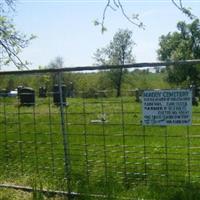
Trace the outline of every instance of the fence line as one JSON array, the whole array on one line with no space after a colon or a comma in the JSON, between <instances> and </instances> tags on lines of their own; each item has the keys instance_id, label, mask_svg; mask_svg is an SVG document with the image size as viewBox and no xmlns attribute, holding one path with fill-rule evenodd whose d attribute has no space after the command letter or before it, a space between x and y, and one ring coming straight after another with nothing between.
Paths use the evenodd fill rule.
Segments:
<instances>
[{"instance_id":1,"label":"fence line","mask_svg":"<svg viewBox=\"0 0 200 200\"><path fill-rule=\"evenodd\" d=\"M147 63L137 63L129 65L119 66L76 67L71 68L0 72L0 75L16 75L31 74L55 73L57 78L59 102L53 102L54 92L49 92L45 98L37 97L38 104L19 106L20 99L3 96L0 97L0 187L19 189L31 192L39 192L52 195L64 195L69 199L73 197L100 199L139 199L134 196L135 190L155 184L166 187L180 187L185 183L200 183L200 150L199 146L200 138L200 108L196 107L193 113L193 125L184 127L142 126L141 121L141 104L132 95L118 98L108 97L100 92L93 98L87 98L84 94L78 98L69 98L67 103L63 101L62 75L66 72L93 70L105 70L123 67L128 68L157 67L175 65L200 64L200 60L188 60L186 61ZM37 183L37 188L31 187L30 181L33 185ZM40 183L44 183L44 188L40 187ZM105 94L112 91L104 91ZM12 180L11 184L6 184Z\"/></svg>"},{"instance_id":2,"label":"fence line","mask_svg":"<svg viewBox=\"0 0 200 200\"><path fill-rule=\"evenodd\" d=\"M14 75L21 74L19 75L26 74L39 74L46 73L65 72L69 72L86 71L105 70L120 68L128 69L131 68L141 68L150 67L148 68L159 67L175 65L183 65L200 64L200 59L196 59L194 60L185 60L160 62L149 62L137 63L121 65L110 65L92 66L73 67L69 67L54 69L45 69L27 70L22 71L16 70L18 71L0 71L0 76L3 75L16 74Z\"/></svg>"}]
</instances>

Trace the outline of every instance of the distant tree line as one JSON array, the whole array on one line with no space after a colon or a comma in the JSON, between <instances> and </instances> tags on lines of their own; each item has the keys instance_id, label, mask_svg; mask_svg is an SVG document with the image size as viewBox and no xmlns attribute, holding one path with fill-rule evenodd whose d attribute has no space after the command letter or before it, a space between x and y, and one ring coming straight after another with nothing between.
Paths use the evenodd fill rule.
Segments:
<instances>
[{"instance_id":1,"label":"distant tree line","mask_svg":"<svg viewBox=\"0 0 200 200\"><path fill-rule=\"evenodd\" d=\"M106 71L99 71L101 72L89 73L63 73L63 78L62 82L67 88L68 97L81 97L92 98L96 97L101 94L106 97L117 97L117 91L115 87L110 79L110 72ZM167 88L171 87L164 80L167 74L163 73L153 73L148 70L136 70L134 71L127 71L123 78L123 82L121 86L121 95L129 96L133 94L133 90L138 89L148 89ZM47 92L51 95L53 89L53 85L57 83L56 77L52 74L48 73L43 75L28 75L24 76L14 75L9 75L1 77L1 84L0 89L14 90L19 86L25 86L33 88L37 94L41 86L45 86L47 88Z\"/></svg>"},{"instance_id":2,"label":"distant tree line","mask_svg":"<svg viewBox=\"0 0 200 200\"><path fill-rule=\"evenodd\" d=\"M21 59L19 54L24 48L28 46L31 40L35 38L35 35L28 36L24 34L17 30L13 22L13 16L12 14L15 10L15 4L18 0L1 0L0 3L0 45L1 49L0 66L0 70L2 65L7 65L11 63L19 69L28 69L28 62ZM135 26L140 28L144 28L144 24L140 20L138 14L133 14L131 17L127 14L122 1L120 0L106 0L105 3L105 7L102 13L102 20L94 20L94 24L101 27L102 34L106 29L105 24L106 14L110 8L113 11L120 11L122 15L128 21ZM194 20L198 18L192 13L190 8L186 8L183 4L182 0L168 0L170 1L183 13L190 19ZM120 83L121 75L120 76L117 84L118 86L118 92L120 93L119 87ZM122 74L121 72L117 75Z\"/></svg>"},{"instance_id":3,"label":"distant tree line","mask_svg":"<svg viewBox=\"0 0 200 200\"><path fill-rule=\"evenodd\" d=\"M113 37L113 38L107 46L96 50L94 56L95 64L100 65L118 65L119 67L115 69L90 73L64 73L63 78L63 83L67 86L67 90L69 91L73 90L73 96L80 96L81 93L88 97L95 97L95 94L102 90L112 91L109 95L117 96L118 97L122 95L122 91L129 91L137 88L148 89L157 88L155 89L174 87L172 88L182 87L187 88L191 85L200 86L200 64L196 65L169 66L168 68L156 69L157 74L150 72L149 69L130 71L123 68L124 64L134 63L133 49L134 43L132 40L132 32L127 29L120 29ZM163 61L174 60L200 59L200 21L197 19L188 25L184 22L178 22L177 27L178 31L168 33L167 35L162 35L159 41L158 58ZM39 76L25 76L19 77L14 75L10 76L1 77L1 88L11 89L15 89L18 85L29 86L37 89L41 86L45 86L50 92L54 84L58 83L56 74L49 73ZM39 68L60 68L64 67L64 62L61 57L57 57L46 66Z\"/></svg>"},{"instance_id":4,"label":"distant tree line","mask_svg":"<svg viewBox=\"0 0 200 200\"><path fill-rule=\"evenodd\" d=\"M116 91L114 95L118 97L122 95L122 90L126 90L134 88L160 88L164 82L165 87L169 83L171 87L188 87L191 85L200 86L200 65L170 66L161 70L157 69L155 71L160 73L164 79L162 84L156 84L156 87L152 86L150 83L151 78L146 78L146 76L153 77L155 76L147 70L138 71L138 70L132 72L124 69L122 65L132 63L135 61L133 51L134 43L132 39L132 31L125 29L120 29L114 34L113 38L107 46L97 49L94 55L95 64L100 65L117 65L118 68L110 70L93 73L66 73L63 77L63 82L67 85L68 89L73 90L76 95L81 91L85 93L87 97L95 96L96 91L103 90L112 90ZM159 40L158 59L165 61L172 60L170 61L193 59L200 59L200 24L199 19L183 6L182 1L176 1L172 0L172 3L192 20L192 23L178 22L177 25L178 30L174 32L170 32L166 35L162 35ZM0 4L1 8L0 25L0 44L2 51L2 57L0 61L0 64L6 65L12 62L19 69L27 68L27 63L21 60L18 55L22 49L26 47L34 36L27 37L27 36L15 30L15 27L8 15L9 10L14 11L14 6L15 0L3 0ZM47 74L40 77L22 77L18 78L16 75L1 77L1 88L14 89L18 85L30 86L37 89L41 84L50 90L54 84L58 82L56 74ZM135 23L125 13L121 1L108 1L103 14L111 7L111 3L113 2L116 8L120 9L125 17L132 23ZM41 68L61 68L64 66L62 58L58 57L48 65ZM103 21L95 25L100 25L104 28L104 15L103 17ZM134 24L138 26L142 26L141 23L137 24ZM137 16L133 19L137 21Z\"/></svg>"}]
</instances>

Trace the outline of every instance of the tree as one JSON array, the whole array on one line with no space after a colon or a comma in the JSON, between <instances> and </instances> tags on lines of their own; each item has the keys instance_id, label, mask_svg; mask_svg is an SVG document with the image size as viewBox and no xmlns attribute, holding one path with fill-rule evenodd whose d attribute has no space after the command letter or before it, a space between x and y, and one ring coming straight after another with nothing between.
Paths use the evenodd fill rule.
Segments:
<instances>
[{"instance_id":1,"label":"tree","mask_svg":"<svg viewBox=\"0 0 200 200\"><path fill-rule=\"evenodd\" d=\"M23 34L16 30L16 29L12 21L13 20L8 17L8 12L14 11L14 6L15 0L5 0L0 2L0 13L1 11L0 20L0 43L1 53L0 66L5 65L9 65L7 64L12 63L19 69L29 68L27 66L28 62L24 61L22 61L18 54L26 47L29 45L30 40L31 40L36 37L32 35L28 37L24 34Z\"/></svg>"},{"instance_id":2,"label":"tree","mask_svg":"<svg viewBox=\"0 0 200 200\"><path fill-rule=\"evenodd\" d=\"M98 49L94 55L94 59L95 59L97 64L115 65L119 65L121 67L119 68L110 70L109 77L111 80L115 89L117 90L117 96L118 98L121 94L121 87L123 80L123 74L127 71L123 69L123 65L125 64L132 63L134 60L132 53L132 47L134 43L133 44L132 37L132 33L131 31L127 29L123 30L124 29L119 29L119 31L115 33L115 34L112 40L108 46L104 48Z\"/></svg>"},{"instance_id":3,"label":"tree","mask_svg":"<svg viewBox=\"0 0 200 200\"><path fill-rule=\"evenodd\" d=\"M158 53L159 59L164 61L171 60L178 60L195 59L199 59L200 57L200 23L198 19L195 19L191 24L187 24L184 22L178 22L177 27L178 31L171 33L166 34L168 35L162 35L160 38ZM200 82L200 65L191 65L189 66L184 65L180 66L171 66L167 68L168 76L167 80L172 83L174 83L178 84L186 82L188 84L193 84L198 85Z\"/></svg>"},{"instance_id":4,"label":"tree","mask_svg":"<svg viewBox=\"0 0 200 200\"><path fill-rule=\"evenodd\" d=\"M30 40L31 40L36 37L32 35L28 37L24 34L23 34L16 30L15 26L10 18L7 13L15 11L15 4L16 0L1 0L0 3L0 14L1 12L0 19L0 46L1 50L0 65L9 65L7 64L12 63L19 69L29 68L27 66L28 63L24 61L20 58L19 54L23 49L29 45ZM143 23L139 20L139 15L137 14L133 14L132 17L128 16L123 6L123 4L121 0L107 0L105 6L101 20L95 20L94 24L96 25L100 25L102 33L106 30L105 23L106 14L109 8L110 9L114 11L115 11L119 10L126 19L131 23L138 27L144 28L144 27ZM171 1L174 5L191 19L195 19L196 17L191 12L189 8L185 8L183 5L182 0L171 0Z\"/></svg>"},{"instance_id":5,"label":"tree","mask_svg":"<svg viewBox=\"0 0 200 200\"><path fill-rule=\"evenodd\" d=\"M52 61L51 61L47 67L47 68L52 69L56 69L63 68L64 66L64 62L63 58L58 56L59 57L57 57ZM52 73L51 76L51 80L54 82L51 84L55 85L53 84L58 84L58 78L56 73Z\"/></svg>"},{"instance_id":6,"label":"tree","mask_svg":"<svg viewBox=\"0 0 200 200\"><path fill-rule=\"evenodd\" d=\"M54 59L54 60L49 63L48 68L53 69L57 69L65 67L64 66L64 61L62 57L58 56Z\"/></svg>"},{"instance_id":7,"label":"tree","mask_svg":"<svg viewBox=\"0 0 200 200\"><path fill-rule=\"evenodd\" d=\"M129 16L125 10L123 4L124 3L120 0L107 0L104 8L101 20L98 20L98 19L94 21L94 25L102 27L101 28L101 32L103 33L107 30L105 26L106 13L107 13L109 9L113 11L120 11L124 18L132 24L137 27L145 29L143 28L145 27L144 24L140 21L139 16L139 14L132 14L132 16ZM197 17L192 13L190 8L186 8L183 4L182 0L168 0L171 1L173 5L190 19L193 20L197 18Z\"/></svg>"}]
</instances>

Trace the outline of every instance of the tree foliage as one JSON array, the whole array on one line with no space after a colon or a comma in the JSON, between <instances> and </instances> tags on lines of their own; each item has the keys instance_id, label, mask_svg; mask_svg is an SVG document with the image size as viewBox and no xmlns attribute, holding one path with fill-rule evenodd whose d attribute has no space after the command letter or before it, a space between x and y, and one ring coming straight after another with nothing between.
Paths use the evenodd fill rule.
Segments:
<instances>
[{"instance_id":1,"label":"tree foliage","mask_svg":"<svg viewBox=\"0 0 200 200\"><path fill-rule=\"evenodd\" d=\"M121 0L106 0L105 6L103 11L101 20L98 19L94 21L94 25L96 26L100 26L101 28L101 32L104 33L107 29L105 25L106 15L109 10L116 12L119 11L125 19L136 27L144 29L145 27L145 26L141 20L139 18L139 14L133 13L132 16L128 15L124 7L123 1ZM169 0L169 2L171 1L173 5L190 19L193 20L198 18L191 12L191 9L184 6L182 0Z\"/></svg>"},{"instance_id":2,"label":"tree foliage","mask_svg":"<svg viewBox=\"0 0 200 200\"><path fill-rule=\"evenodd\" d=\"M171 33L166 34L168 35L162 35L160 38L158 54L160 60L165 60L163 61L172 60L180 60L195 59L199 59L200 57L200 23L198 19L195 19L191 24L187 24L184 22L178 22L177 27L178 31ZM192 65L188 66L184 65L180 66L172 66L167 68L168 76L168 80L169 82L179 84L185 82L189 84L193 83L194 84L199 84L200 76L200 66L196 65Z\"/></svg>"},{"instance_id":3,"label":"tree foliage","mask_svg":"<svg viewBox=\"0 0 200 200\"><path fill-rule=\"evenodd\" d=\"M122 0L107 0L107 2L104 8L102 18L103 19L99 20L98 19L94 21L94 25L96 26L100 26L101 28L101 32L103 33L107 30L105 26L105 20L107 11L110 9L113 11L120 11L123 16L132 24L140 28L143 28L144 30L144 24L140 21L139 16L138 14L133 14L130 18L130 15L129 17L125 10L122 2L120 1Z\"/></svg>"},{"instance_id":4,"label":"tree foliage","mask_svg":"<svg viewBox=\"0 0 200 200\"><path fill-rule=\"evenodd\" d=\"M64 66L64 59L62 57L58 56L57 56L54 60L50 62L48 66L46 68L52 69L56 69L63 68ZM53 81L52 85L57 84L58 84L58 77L56 73L52 73L50 76L52 77L50 79Z\"/></svg>"},{"instance_id":5,"label":"tree foliage","mask_svg":"<svg viewBox=\"0 0 200 200\"><path fill-rule=\"evenodd\" d=\"M115 34L112 40L109 44L109 45L103 48L99 49L98 48L96 52L94 55L94 59L96 60L96 64L100 64L100 65L104 64L109 65L117 65L121 66L120 68L116 69L110 70L109 77L112 82L114 87L117 91L117 96L121 96L121 85L123 81L123 75L126 71L123 68L124 63L125 64L131 63L135 60L132 54L133 43L132 38L132 33L131 31L127 29L123 30L124 29L119 29L119 31L115 33Z\"/></svg>"},{"instance_id":6,"label":"tree foliage","mask_svg":"<svg viewBox=\"0 0 200 200\"><path fill-rule=\"evenodd\" d=\"M57 69L65 67L64 66L64 59L62 57L58 56L52 61L51 61L47 67L48 68L53 69Z\"/></svg>"},{"instance_id":7,"label":"tree foliage","mask_svg":"<svg viewBox=\"0 0 200 200\"><path fill-rule=\"evenodd\" d=\"M23 34L16 30L15 25L14 25L12 20L8 15L8 13L14 11L14 5L15 1L13 0L5 0L0 3L1 8L0 23L0 41L1 53L0 66L7 65L11 63L12 63L19 69L29 68L27 66L28 62L22 60L19 56L19 54L22 50L23 49L29 45L30 40L31 40L36 37L32 35L28 37L24 34Z\"/></svg>"},{"instance_id":8,"label":"tree foliage","mask_svg":"<svg viewBox=\"0 0 200 200\"><path fill-rule=\"evenodd\" d=\"M20 58L19 54L23 49L29 45L30 40L34 38L33 34L29 37L28 37L24 34L23 34L16 30L15 26L13 23L12 18L11 16L10 18L8 13L15 11L15 4L16 0L1 0L0 3L0 13L1 11L0 20L0 40L1 54L0 65L6 65L10 63L13 63L18 69L22 69L27 68L28 63L24 61ZM102 15L102 19L100 20L95 20L94 24L96 25L100 25L102 33L106 30L105 24L106 14L110 8L113 11L120 11L123 16L131 23L138 27L144 28L143 24L140 20L138 14L134 14L131 16L129 16L124 8L123 3L121 0L106 0L105 6ZM171 1L174 5L191 19L195 19L197 17L196 16L192 14L191 10L188 8L184 7L182 0L171 0Z\"/></svg>"}]
</instances>

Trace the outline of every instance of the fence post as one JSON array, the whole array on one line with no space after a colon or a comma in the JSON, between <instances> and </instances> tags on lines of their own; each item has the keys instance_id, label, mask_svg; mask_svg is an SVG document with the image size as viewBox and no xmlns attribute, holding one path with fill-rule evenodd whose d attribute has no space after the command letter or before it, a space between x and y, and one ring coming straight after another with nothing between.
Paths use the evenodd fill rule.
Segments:
<instances>
[{"instance_id":1,"label":"fence post","mask_svg":"<svg viewBox=\"0 0 200 200\"><path fill-rule=\"evenodd\" d=\"M62 82L62 72L58 72L58 83L59 89L60 105L60 109L61 125L61 129L63 138L64 162L64 176L65 181L67 181L67 191L69 195L68 194L68 199L70 200L71 198L71 183L70 185L71 179L71 173L70 162L69 151L69 147L67 131L66 126L65 113L64 109L65 110L63 103L63 99Z\"/></svg>"}]
</instances>

